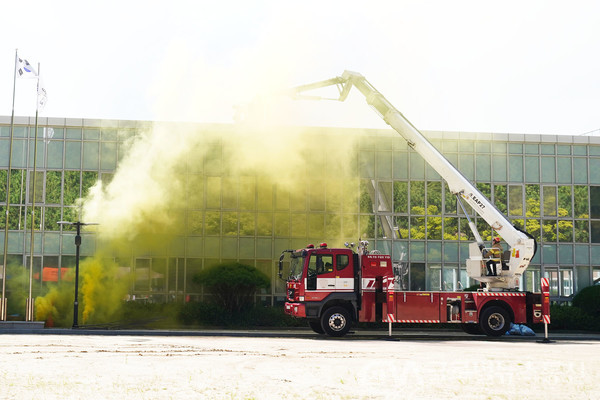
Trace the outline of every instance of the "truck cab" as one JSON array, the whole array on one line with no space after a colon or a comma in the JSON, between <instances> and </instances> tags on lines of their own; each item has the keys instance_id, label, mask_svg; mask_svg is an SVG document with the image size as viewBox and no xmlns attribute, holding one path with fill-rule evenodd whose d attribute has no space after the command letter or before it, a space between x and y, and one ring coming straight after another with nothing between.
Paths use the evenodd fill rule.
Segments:
<instances>
[{"instance_id":1,"label":"truck cab","mask_svg":"<svg viewBox=\"0 0 600 400\"><path fill-rule=\"evenodd\" d=\"M290 272L286 282L286 298L285 309L286 313L295 317L307 318L310 326L315 332L326 333L331 336L343 336L349 329L352 323L359 320L370 322L381 321L383 310L382 305L385 301L384 293L393 281L393 270L390 255L370 254L362 246L357 254L350 248L328 248L326 243L321 243L317 249L313 244L303 249L285 251L280 259L280 272L285 253L290 253Z\"/></svg>"}]
</instances>

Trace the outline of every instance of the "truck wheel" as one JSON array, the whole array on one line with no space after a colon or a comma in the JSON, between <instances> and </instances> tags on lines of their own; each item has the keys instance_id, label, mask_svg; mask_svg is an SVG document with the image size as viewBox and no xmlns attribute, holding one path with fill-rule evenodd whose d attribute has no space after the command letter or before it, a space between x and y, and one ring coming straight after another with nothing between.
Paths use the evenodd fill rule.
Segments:
<instances>
[{"instance_id":1,"label":"truck wheel","mask_svg":"<svg viewBox=\"0 0 600 400\"><path fill-rule=\"evenodd\" d=\"M490 306L483 311L480 317L480 326L484 333L489 336L500 336L505 334L509 330L511 321L508 312L504 308L497 306Z\"/></svg>"},{"instance_id":2,"label":"truck wheel","mask_svg":"<svg viewBox=\"0 0 600 400\"><path fill-rule=\"evenodd\" d=\"M479 325L480 324L472 323L462 323L461 326L462 329L465 333L473 335L481 335L484 333Z\"/></svg>"},{"instance_id":3,"label":"truck wheel","mask_svg":"<svg viewBox=\"0 0 600 400\"><path fill-rule=\"evenodd\" d=\"M321 321L321 326L323 330L328 336L337 337L344 336L349 330L351 326L350 314L344 307L331 307L322 314Z\"/></svg>"},{"instance_id":4,"label":"truck wheel","mask_svg":"<svg viewBox=\"0 0 600 400\"><path fill-rule=\"evenodd\" d=\"M324 334L325 332L322 327L321 325L321 321L317 319L309 319L308 322L309 327L316 333L320 334Z\"/></svg>"}]
</instances>

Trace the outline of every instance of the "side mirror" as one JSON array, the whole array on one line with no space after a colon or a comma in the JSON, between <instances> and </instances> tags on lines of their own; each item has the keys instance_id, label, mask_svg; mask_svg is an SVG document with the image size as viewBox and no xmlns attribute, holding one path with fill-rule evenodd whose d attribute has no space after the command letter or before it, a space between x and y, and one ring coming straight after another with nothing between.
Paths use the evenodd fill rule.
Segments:
<instances>
[{"instance_id":1,"label":"side mirror","mask_svg":"<svg viewBox=\"0 0 600 400\"><path fill-rule=\"evenodd\" d=\"M286 253L282 253L280 256L278 263L278 275L280 279L283 279L282 274L283 276L283 262L284 254Z\"/></svg>"}]
</instances>

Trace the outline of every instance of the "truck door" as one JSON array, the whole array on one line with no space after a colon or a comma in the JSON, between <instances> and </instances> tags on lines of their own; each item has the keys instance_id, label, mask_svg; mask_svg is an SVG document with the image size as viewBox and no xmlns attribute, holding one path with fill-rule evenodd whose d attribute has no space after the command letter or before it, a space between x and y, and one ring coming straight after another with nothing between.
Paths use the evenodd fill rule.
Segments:
<instances>
[{"instance_id":1,"label":"truck door","mask_svg":"<svg viewBox=\"0 0 600 400\"><path fill-rule=\"evenodd\" d=\"M334 257L332 253L322 254L312 253L310 257L307 270L306 296L308 300L322 300L328 293L335 291L336 284L334 262Z\"/></svg>"},{"instance_id":2,"label":"truck door","mask_svg":"<svg viewBox=\"0 0 600 400\"><path fill-rule=\"evenodd\" d=\"M333 254L320 254L312 253L308 262L308 268L306 289L311 290L322 290L326 289L333 290L335 289L335 269L333 266Z\"/></svg>"},{"instance_id":3,"label":"truck door","mask_svg":"<svg viewBox=\"0 0 600 400\"><path fill-rule=\"evenodd\" d=\"M350 292L354 291L354 272L351 261L352 254L335 254L335 267L336 271L335 276L335 285L336 291L346 291Z\"/></svg>"}]
</instances>

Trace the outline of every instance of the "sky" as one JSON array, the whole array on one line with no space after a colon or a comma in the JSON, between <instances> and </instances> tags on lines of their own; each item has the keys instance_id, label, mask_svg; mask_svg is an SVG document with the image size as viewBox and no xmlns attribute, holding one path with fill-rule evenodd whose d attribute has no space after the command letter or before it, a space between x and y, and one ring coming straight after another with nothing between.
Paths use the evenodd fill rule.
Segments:
<instances>
[{"instance_id":1,"label":"sky","mask_svg":"<svg viewBox=\"0 0 600 400\"><path fill-rule=\"evenodd\" d=\"M404 1L226 1L133 1L29 0L26 7L20 2L5 2L0 21L0 115L11 115L15 51L41 70L49 99L40 116L77 118L232 123L236 108L260 98L260 119L267 124L382 128L386 126L355 91L345 103L294 101L273 94L289 87L331 78L350 70L361 73L420 130L578 135L600 130L600 1ZM15 116L35 115L35 81L20 79L16 81Z\"/></svg>"}]
</instances>

